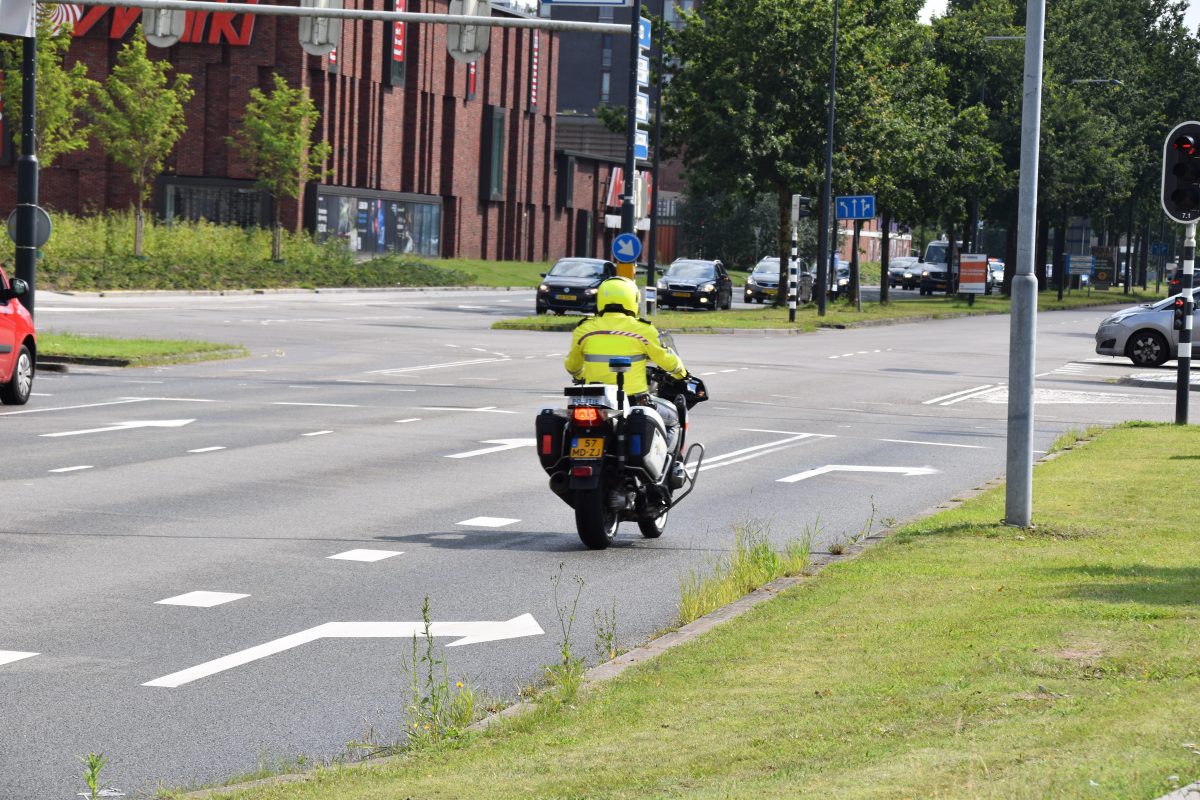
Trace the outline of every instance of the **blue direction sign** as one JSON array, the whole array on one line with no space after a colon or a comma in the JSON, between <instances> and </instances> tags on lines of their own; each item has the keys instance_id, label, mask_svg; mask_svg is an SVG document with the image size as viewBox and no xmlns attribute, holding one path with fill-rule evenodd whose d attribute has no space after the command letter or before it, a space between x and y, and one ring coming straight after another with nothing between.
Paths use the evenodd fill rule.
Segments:
<instances>
[{"instance_id":1,"label":"blue direction sign","mask_svg":"<svg viewBox=\"0 0 1200 800\"><path fill-rule=\"evenodd\" d=\"M1093 256L1089 255L1076 255L1074 254L1069 256L1068 263L1068 274L1073 275L1091 275L1094 268L1095 260Z\"/></svg>"},{"instance_id":2,"label":"blue direction sign","mask_svg":"<svg viewBox=\"0 0 1200 800\"><path fill-rule=\"evenodd\" d=\"M640 18L639 23L639 47L648 51L652 45L652 32L650 19Z\"/></svg>"},{"instance_id":3,"label":"blue direction sign","mask_svg":"<svg viewBox=\"0 0 1200 800\"><path fill-rule=\"evenodd\" d=\"M850 196L837 197L835 205L836 211L836 218L840 220L859 220L872 219L876 216L875 211L875 196L870 195Z\"/></svg>"},{"instance_id":4,"label":"blue direction sign","mask_svg":"<svg viewBox=\"0 0 1200 800\"><path fill-rule=\"evenodd\" d=\"M647 131L641 130L637 130L635 137L634 150L635 158L639 160L649 160L649 135Z\"/></svg>"},{"instance_id":5,"label":"blue direction sign","mask_svg":"<svg viewBox=\"0 0 1200 800\"><path fill-rule=\"evenodd\" d=\"M622 233L613 239L612 250L614 260L621 263L631 263L636 262L642 251L642 245L640 240L634 233Z\"/></svg>"}]
</instances>

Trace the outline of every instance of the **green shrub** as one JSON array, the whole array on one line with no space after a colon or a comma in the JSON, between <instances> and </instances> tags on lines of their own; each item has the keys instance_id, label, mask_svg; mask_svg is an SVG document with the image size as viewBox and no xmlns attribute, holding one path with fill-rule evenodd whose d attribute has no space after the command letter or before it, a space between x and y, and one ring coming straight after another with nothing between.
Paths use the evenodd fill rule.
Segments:
<instances>
[{"instance_id":1,"label":"green shrub","mask_svg":"<svg viewBox=\"0 0 1200 800\"><path fill-rule=\"evenodd\" d=\"M391 255L359 260L338 240L317 243L308 232L284 233L282 262L270 261L271 237L269 229L245 229L206 222L175 221L146 227L143 258L133 256L134 220L132 212L112 212L88 217L55 216L55 230L39 266L39 283L45 288L66 291L131 290L230 290L255 288L467 285L474 277L460 271L440 268L412 257Z\"/></svg>"}]
</instances>

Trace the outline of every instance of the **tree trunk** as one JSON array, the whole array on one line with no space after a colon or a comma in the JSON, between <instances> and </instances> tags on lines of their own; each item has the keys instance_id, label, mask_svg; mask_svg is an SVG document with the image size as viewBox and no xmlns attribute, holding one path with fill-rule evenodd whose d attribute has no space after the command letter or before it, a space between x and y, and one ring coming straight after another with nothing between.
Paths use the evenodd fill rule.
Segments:
<instances>
[{"instance_id":1,"label":"tree trunk","mask_svg":"<svg viewBox=\"0 0 1200 800\"><path fill-rule=\"evenodd\" d=\"M134 256L140 258L143 254L144 226L144 219L143 208L145 188L145 179L143 174L139 172L133 177L137 183L137 197L135 209L135 231Z\"/></svg>"},{"instance_id":2,"label":"tree trunk","mask_svg":"<svg viewBox=\"0 0 1200 800\"><path fill-rule=\"evenodd\" d=\"M889 300L889 286L888 273L890 261L890 241L889 237L891 222L891 214L885 211L881 218L880 283L880 304L886 304Z\"/></svg>"},{"instance_id":3,"label":"tree trunk","mask_svg":"<svg viewBox=\"0 0 1200 800\"><path fill-rule=\"evenodd\" d=\"M1060 206L1059 217L1054 226L1053 255L1054 273L1056 278L1057 296L1058 300L1062 300L1065 286L1068 279L1066 266L1065 249L1065 240L1068 217L1066 205Z\"/></svg>"},{"instance_id":4,"label":"tree trunk","mask_svg":"<svg viewBox=\"0 0 1200 800\"><path fill-rule=\"evenodd\" d=\"M1141 289L1147 290L1149 260L1150 238L1150 226L1148 222L1142 224L1141 245L1139 252L1139 265L1138 269L1139 285Z\"/></svg>"},{"instance_id":5,"label":"tree trunk","mask_svg":"<svg viewBox=\"0 0 1200 800\"><path fill-rule=\"evenodd\" d=\"M282 261L281 214L278 200L273 197L273 219L272 242L272 261L277 263Z\"/></svg>"},{"instance_id":6,"label":"tree trunk","mask_svg":"<svg viewBox=\"0 0 1200 800\"><path fill-rule=\"evenodd\" d=\"M777 233L780 270L778 289L773 304L778 307L783 307L787 301L788 291L788 276L791 246L791 221L790 216L791 194L787 186L778 186L777 190L778 198L778 221L779 225Z\"/></svg>"}]
</instances>

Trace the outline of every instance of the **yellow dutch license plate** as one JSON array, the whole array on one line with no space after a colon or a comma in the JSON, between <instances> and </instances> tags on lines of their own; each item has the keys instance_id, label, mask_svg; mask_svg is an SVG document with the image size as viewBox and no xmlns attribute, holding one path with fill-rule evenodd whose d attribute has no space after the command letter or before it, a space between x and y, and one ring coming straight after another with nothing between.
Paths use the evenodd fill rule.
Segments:
<instances>
[{"instance_id":1,"label":"yellow dutch license plate","mask_svg":"<svg viewBox=\"0 0 1200 800\"><path fill-rule=\"evenodd\" d=\"M778 290L776 289L764 289L764 294L768 296L773 296L777 294Z\"/></svg>"},{"instance_id":2,"label":"yellow dutch license plate","mask_svg":"<svg viewBox=\"0 0 1200 800\"><path fill-rule=\"evenodd\" d=\"M596 459L602 457L604 440L603 438L581 437L572 438L572 444L570 452L570 457L574 459Z\"/></svg>"},{"instance_id":3,"label":"yellow dutch license plate","mask_svg":"<svg viewBox=\"0 0 1200 800\"><path fill-rule=\"evenodd\" d=\"M676 297L686 298L691 296L691 293L687 292L675 292L672 294Z\"/></svg>"},{"instance_id":4,"label":"yellow dutch license plate","mask_svg":"<svg viewBox=\"0 0 1200 800\"><path fill-rule=\"evenodd\" d=\"M557 300L566 301L574 301L578 299L576 295L566 294L560 294L555 296Z\"/></svg>"}]
</instances>

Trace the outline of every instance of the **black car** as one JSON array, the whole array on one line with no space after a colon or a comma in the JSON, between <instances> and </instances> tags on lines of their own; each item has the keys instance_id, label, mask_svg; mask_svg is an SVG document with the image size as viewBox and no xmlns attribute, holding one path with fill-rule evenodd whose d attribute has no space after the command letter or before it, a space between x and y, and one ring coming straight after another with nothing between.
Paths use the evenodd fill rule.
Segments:
<instances>
[{"instance_id":1,"label":"black car","mask_svg":"<svg viewBox=\"0 0 1200 800\"><path fill-rule=\"evenodd\" d=\"M540 315L549 312L563 314L568 311L587 313L596 313L596 296L599 285L604 279L617 275L615 265L608 260L589 258L563 258L558 261L548 273L543 273L544 280L538 288L536 300L536 313Z\"/></svg>"},{"instance_id":2,"label":"black car","mask_svg":"<svg viewBox=\"0 0 1200 800\"><path fill-rule=\"evenodd\" d=\"M660 308L686 307L717 310L732 308L733 281L719 260L679 259L672 263L658 283L658 304Z\"/></svg>"}]
</instances>

